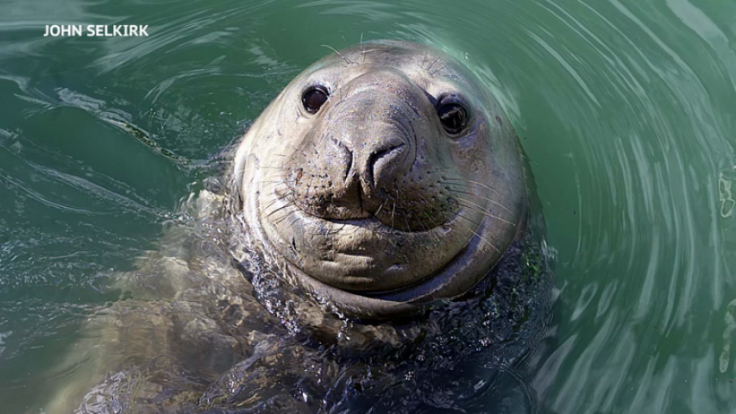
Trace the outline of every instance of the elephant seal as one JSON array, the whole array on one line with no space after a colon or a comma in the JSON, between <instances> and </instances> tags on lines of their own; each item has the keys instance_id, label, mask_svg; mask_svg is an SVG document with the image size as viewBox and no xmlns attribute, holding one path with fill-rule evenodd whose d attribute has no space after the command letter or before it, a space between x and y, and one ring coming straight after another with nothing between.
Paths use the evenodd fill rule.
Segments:
<instances>
[{"instance_id":1,"label":"elephant seal","mask_svg":"<svg viewBox=\"0 0 736 414\"><path fill-rule=\"evenodd\" d=\"M81 339L51 377L65 380L44 410L49 413L164 413L427 412L428 405L441 410L499 412L487 394L501 390L506 371L514 381L524 381L519 366L543 333L550 303L551 273L548 267L542 217L514 130L498 104L478 80L458 62L429 47L408 42L380 41L355 46L320 60L294 79L268 106L239 142L212 163L224 160L230 172L208 179L203 189L182 204L182 220L167 224L157 248L138 260L136 270L112 275L121 299L100 309L85 322ZM520 411L534 397L527 396L511 406ZM524 385L515 388L523 398L530 388Z\"/></svg>"},{"instance_id":2,"label":"elephant seal","mask_svg":"<svg viewBox=\"0 0 736 414\"><path fill-rule=\"evenodd\" d=\"M461 296L485 277L516 238L524 234L528 208L528 192L516 133L497 102L469 71L454 60L426 46L406 42L386 41L358 45L320 60L294 79L274 100L245 135L234 157L234 192L240 196L245 224L267 251L284 258L295 281L354 318L387 318L410 311L418 304Z\"/></svg>"}]
</instances>

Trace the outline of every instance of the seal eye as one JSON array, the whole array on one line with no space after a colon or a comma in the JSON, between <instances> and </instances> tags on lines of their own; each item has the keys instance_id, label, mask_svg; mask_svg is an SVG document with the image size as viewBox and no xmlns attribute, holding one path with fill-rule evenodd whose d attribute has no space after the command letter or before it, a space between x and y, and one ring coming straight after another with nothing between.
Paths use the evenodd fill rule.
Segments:
<instances>
[{"instance_id":1,"label":"seal eye","mask_svg":"<svg viewBox=\"0 0 736 414\"><path fill-rule=\"evenodd\" d=\"M305 109L308 113L312 114L316 114L324 104L327 100L329 96L329 92L325 87L321 86L313 86L308 89L303 93L302 98L302 102Z\"/></svg>"},{"instance_id":2,"label":"seal eye","mask_svg":"<svg viewBox=\"0 0 736 414\"><path fill-rule=\"evenodd\" d=\"M465 108L458 104L454 103L448 103L439 107L438 114L441 122L446 131L451 134L456 134L462 131L466 127L468 118Z\"/></svg>"}]
</instances>

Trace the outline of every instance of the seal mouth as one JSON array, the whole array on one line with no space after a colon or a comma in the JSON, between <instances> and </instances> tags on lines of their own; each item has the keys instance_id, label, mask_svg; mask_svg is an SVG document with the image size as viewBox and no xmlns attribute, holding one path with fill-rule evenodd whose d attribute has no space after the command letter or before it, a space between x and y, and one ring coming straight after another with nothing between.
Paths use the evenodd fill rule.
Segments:
<instances>
[{"instance_id":1,"label":"seal mouth","mask_svg":"<svg viewBox=\"0 0 736 414\"><path fill-rule=\"evenodd\" d=\"M401 189L395 188L391 191L382 187L372 194L365 194L357 184L346 189L353 194L354 204L345 201L345 194L336 193L329 189L314 189L311 194L297 193L290 185L292 181L288 177L277 184L274 190L274 198L286 201L280 208L285 209L293 207L305 215L334 224L346 224L361 225L377 229L389 229L404 233L424 233L436 228L445 226L457 217L460 203L450 194L423 194L422 190ZM405 200L413 196L415 200L408 202ZM309 202L305 202L303 198L310 198ZM434 201L442 198L440 204ZM427 201L431 198L432 202Z\"/></svg>"},{"instance_id":2,"label":"seal mouth","mask_svg":"<svg viewBox=\"0 0 736 414\"><path fill-rule=\"evenodd\" d=\"M267 236L263 239L283 254L293 273L301 283L322 298L335 304L348 315L362 317L384 317L416 311L421 304L433 300L435 295L447 286L453 288L458 278L455 261L470 250L475 250L482 239L475 230L466 232L464 226L457 227L466 211L461 208L448 221L431 229L419 231L405 231L388 226L375 217L352 219L327 219L312 214L283 199L283 207L295 227L306 229L302 233L316 237L337 238L342 233L356 233L353 245L330 244L335 255L328 260L320 260L345 273L354 276L345 278L338 283L332 278L326 276L323 268L311 266L298 251L294 238L286 241L274 226L266 220L260 221ZM452 253L438 263L431 264L432 269L423 276L415 277L399 285L375 287L375 276L360 276L361 272L369 273L379 267L384 268L382 273L388 274L405 271L410 267L408 263L395 263L377 253L391 253L389 249L368 249L373 239L369 236L382 236L384 240L410 237L430 243L424 248L437 251L441 249ZM462 247L456 251L442 244L459 239ZM254 206L262 218L262 201L255 197ZM410 242L411 250L421 250L417 242Z\"/></svg>"},{"instance_id":3,"label":"seal mouth","mask_svg":"<svg viewBox=\"0 0 736 414\"><path fill-rule=\"evenodd\" d=\"M462 215L465 210L462 208L453 213L446 221L441 224L424 229L418 230L410 229L406 230L386 224L377 217L375 213L365 212L366 216L359 216L340 219L330 218L311 213L302 208L298 205L289 202L285 200L285 204L279 207L294 219L298 220L303 223L310 222L315 226L322 226L328 234L337 228L356 230L360 229L363 231L382 236L389 236L394 235L398 236L411 234L417 236L425 235L440 236L452 230L455 223ZM351 249L345 249L346 252ZM278 196L278 192L274 193Z\"/></svg>"},{"instance_id":4,"label":"seal mouth","mask_svg":"<svg viewBox=\"0 0 736 414\"><path fill-rule=\"evenodd\" d=\"M359 211L352 211L345 214L343 218L335 218L310 211L299 204L292 202L288 196L286 182L282 182L283 185L279 185L275 186L273 192L274 200L282 200L277 209L287 212L284 214L298 214L305 219L310 219L319 222L329 223L333 225L360 227L365 229L383 234L419 234L432 232L437 229L450 227L466 209L462 207L456 209L445 217L443 217L444 221L438 224L419 229L409 228L404 228L388 224L377 216L383 212L387 212L382 206L388 203L382 203L376 211L370 211L363 209ZM391 215L396 214L393 211Z\"/></svg>"},{"instance_id":5,"label":"seal mouth","mask_svg":"<svg viewBox=\"0 0 736 414\"><path fill-rule=\"evenodd\" d=\"M441 224L419 231L408 231L391 226L374 216L359 218L338 219L321 217L303 209L289 200L279 196L278 190L259 194L272 196L256 201L255 206L265 238L278 251L296 268L311 278L344 291L362 294L376 294L404 288L430 278L456 256L474 235L480 221L475 217L465 217L469 213L462 207ZM432 260L418 261L414 259L415 253L423 251L432 256ZM268 210L279 211L278 217L274 217L262 208L269 205ZM462 219L469 220L473 230L467 231Z\"/></svg>"},{"instance_id":6,"label":"seal mouth","mask_svg":"<svg viewBox=\"0 0 736 414\"><path fill-rule=\"evenodd\" d=\"M362 217L339 219L326 218L311 214L297 206L293 206L300 212L316 220L320 220L337 225L346 225L360 227L373 231L383 231L383 234L410 233L420 234L421 233L428 233L435 229L439 228L448 227L453 220L458 216L460 212L455 212L445 223L424 229L415 230L411 229L406 230L383 223L375 214L369 213L371 217Z\"/></svg>"}]
</instances>

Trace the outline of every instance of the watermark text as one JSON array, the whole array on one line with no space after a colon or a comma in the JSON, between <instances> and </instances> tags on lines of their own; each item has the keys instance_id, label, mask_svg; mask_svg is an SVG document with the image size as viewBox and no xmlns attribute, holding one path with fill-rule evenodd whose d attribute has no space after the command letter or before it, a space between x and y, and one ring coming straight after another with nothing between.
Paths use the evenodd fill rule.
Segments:
<instances>
[{"instance_id":1,"label":"watermark text","mask_svg":"<svg viewBox=\"0 0 736 414\"><path fill-rule=\"evenodd\" d=\"M46 25L45 30L44 37L111 37L147 37L148 25L56 25Z\"/></svg>"}]
</instances>

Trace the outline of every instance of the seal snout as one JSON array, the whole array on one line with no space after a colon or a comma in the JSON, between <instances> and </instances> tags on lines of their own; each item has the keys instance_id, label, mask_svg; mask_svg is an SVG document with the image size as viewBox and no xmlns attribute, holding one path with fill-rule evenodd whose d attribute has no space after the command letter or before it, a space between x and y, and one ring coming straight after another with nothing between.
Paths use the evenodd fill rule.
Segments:
<instances>
[{"instance_id":1,"label":"seal snout","mask_svg":"<svg viewBox=\"0 0 736 414\"><path fill-rule=\"evenodd\" d=\"M364 194L370 196L382 185L390 183L395 177L395 173L411 167L410 148L411 143L402 131L392 131L392 129L401 129L388 126L384 130L374 131L381 135L376 137L356 138L349 132L341 135L329 134L329 141L339 155L333 160L341 165L344 171L343 180L347 188L353 185L360 185ZM351 121L345 124L352 125Z\"/></svg>"},{"instance_id":2,"label":"seal snout","mask_svg":"<svg viewBox=\"0 0 736 414\"><path fill-rule=\"evenodd\" d=\"M330 219L360 219L374 216L383 206L386 193L395 193L396 182L412 169L417 154L414 112L400 95L384 89L368 88L353 88L341 100L330 107L305 138L302 149L293 160L295 168L291 168L286 184L293 190L297 204L311 214ZM318 164L311 159L319 156L323 161ZM303 180L304 175L308 174L309 180Z\"/></svg>"},{"instance_id":3,"label":"seal snout","mask_svg":"<svg viewBox=\"0 0 736 414\"><path fill-rule=\"evenodd\" d=\"M368 198L375 198L375 192L382 187L387 187L394 181L396 177L410 169L414 161L413 156L414 152L413 141L409 135L409 129L395 122L375 122L371 124L366 124L365 119L344 120L340 121L343 126L330 133L330 139L350 155L341 157L344 171L344 182L347 187L354 185L360 185L362 194Z\"/></svg>"},{"instance_id":4,"label":"seal snout","mask_svg":"<svg viewBox=\"0 0 736 414\"><path fill-rule=\"evenodd\" d=\"M358 218L373 215L381 206L380 193L387 191L399 177L411 169L416 155L412 125L407 119L396 119L399 112L393 112L373 100L340 106L346 112L335 119L325 134L330 150L339 155L331 159L333 165L327 169L341 170L341 174L336 174L339 180L333 180L333 186L336 190L332 202L352 210L341 218Z\"/></svg>"}]
</instances>

